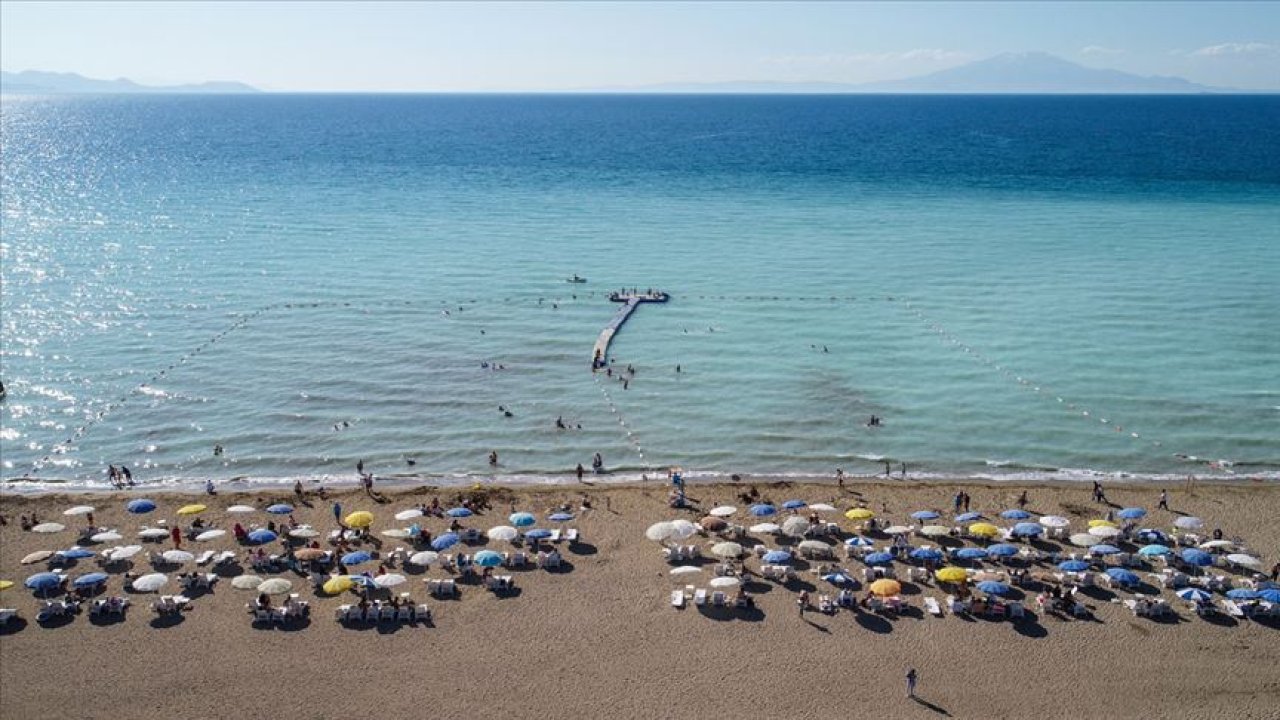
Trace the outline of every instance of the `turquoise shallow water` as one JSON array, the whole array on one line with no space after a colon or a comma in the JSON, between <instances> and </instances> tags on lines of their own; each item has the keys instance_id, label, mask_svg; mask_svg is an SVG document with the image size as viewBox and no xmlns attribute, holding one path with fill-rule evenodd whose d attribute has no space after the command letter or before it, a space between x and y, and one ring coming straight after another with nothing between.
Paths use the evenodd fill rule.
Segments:
<instances>
[{"instance_id":1,"label":"turquoise shallow water","mask_svg":"<svg viewBox=\"0 0 1280 720\"><path fill-rule=\"evenodd\" d=\"M4 98L0 366L8 395L0 409L2 473L23 488L103 484L106 463L126 463L143 483L352 476L356 459L383 475L490 476L486 453L497 449L506 479L552 480L600 451L619 480L677 463L695 474L882 472L885 457L921 476L1074 477L1199 474L1280 477L1280 137L1280 98L651 98L270 96L262 98ZM638 372L628 387L589 371L591 345L616 308L602 295L617 286L662 287L674 296L668 305L642 307L615 340L613 356ZM557 415L582 430L556 431Z\"/></svg>"}]
</instances>

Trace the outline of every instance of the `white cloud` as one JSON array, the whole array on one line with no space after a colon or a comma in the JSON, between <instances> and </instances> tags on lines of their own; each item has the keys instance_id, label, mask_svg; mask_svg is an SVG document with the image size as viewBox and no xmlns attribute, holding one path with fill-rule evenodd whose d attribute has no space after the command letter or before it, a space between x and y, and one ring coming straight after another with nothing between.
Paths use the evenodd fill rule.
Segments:
<instances>
[{"instance_id":1,"label":"white cloud","mask_svg":"<svg viewBox=\"0 0 1280 720\"><path fill-rule=\"evenodd\" d=\"M1268 43L1252 42L1245 43L1227 43L1204 47L1190 53L1190 55L1200 57L1215 57L1245 55L1265 55L1280 54L1280 47Z\"/></svg>"},{"instance_id":2,"label":"white cloud","mask_svg":"<svg viewBox=\"0 0 1280 720\"><path fill-rule=\"evenodd\" d=\"M821 67L881 64L900 62L929 62L934 63L959 62L972 59L972 55L966 52L934 48L918 48L899 52L769 56L763 59L766 63L789 66Z\"/></svg>"},{"instance_id":3,"label":"white cloud","mask_svg":"<svg viewBox=\"0 0 1280 720\"><path fill-rule=\"evenodd\" d=\"M1111 48L1095 45L1090 45L1084 47L1079 50L1079 54L1087 56L1114 56L1124 54L1125 50Z\"/></svg>"}]
</instances>

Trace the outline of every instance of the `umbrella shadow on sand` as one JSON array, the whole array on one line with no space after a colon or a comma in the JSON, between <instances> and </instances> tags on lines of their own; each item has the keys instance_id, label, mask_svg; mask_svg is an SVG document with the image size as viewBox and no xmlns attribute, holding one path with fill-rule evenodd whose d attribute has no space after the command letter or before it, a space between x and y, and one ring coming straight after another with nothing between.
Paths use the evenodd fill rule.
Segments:
<instances>
[{"instance_id":1,"label":"umbrella shadow on sand","mask_svg":"<svg viewBox=\"0 0 1280 720\"><path fill-rule=\"evenodd\" d=\"M1047 637L1048 633L1047 628L1040 624L1034 614L1028 611L1020 622L1016 620L1012 622L1013 628L1016 633L1024 637L1035 639Z\"/></svg>"},{"instance_id":2,"label":"umbrella shadow on sand","mask_svg":"<svg viewBox=\"0 0 1280 720\"><path fill-rule=\"evenodd\" d=\"M232 562L219 565L214 568L212 572L221 577L232 577L244 574L244 568L237 562Z\"/></svg>"},{"instance_id":3,"label":"umbrella shadow on sand","mask_svg":"<svg viewBox=\"0 0 1280 720\"><path fill-rule=\"evenodd\" d=\"M127 615L123 612L114 613L100 612L95 614L91 614L88 619L90 624L99 627L103 627L115 625L123 623Z\"/></svg>"},{"instance_id":4,"label":"umbrella shadow on sand","mask_svg":"<svg viewBox=\"0 0 1280 720\"><path fill-rule=\"evenodd\" d=\"M12 635L22 631L27 627L29 623L25 618L17 617L13 617L6 623L0 626L0 637Z\"/></svg>"},{"instance_id":5,"label":"umbrella shadow on sand","mask_svg":"<svg viewBox=\"0 0 1280 720\"><path fill-rule=\"evenodd\" d=\"M857 624L866 629L879 634L887 634L893 632L893 625L887 619L875 614L860 611L856 613L856 619Z\"/></svg>"},{"instance_id":6,"label":"umbrella shadow on sand","mask_svg":"<svg viewBox=\"0 0 1280 720\"><path fill-rule=\"evenodd\" d=\"M589 556L598 554L598 548L593 544L581 542L573 542L568 545L567 549L570 553L581 556Z\"/></svg>"},{"instance_id":7,"label":"umbrella shadow on sand","mask_svg":"<svg viewBox=\"0 0 1280 720\"><path fill-rule=\"evenodd\" d=\"M552 574L565 574L573 572L575 568L574 565L566 560L562 559L558 566L544 568L545 571Z\"/></svg>"}]
</instances>

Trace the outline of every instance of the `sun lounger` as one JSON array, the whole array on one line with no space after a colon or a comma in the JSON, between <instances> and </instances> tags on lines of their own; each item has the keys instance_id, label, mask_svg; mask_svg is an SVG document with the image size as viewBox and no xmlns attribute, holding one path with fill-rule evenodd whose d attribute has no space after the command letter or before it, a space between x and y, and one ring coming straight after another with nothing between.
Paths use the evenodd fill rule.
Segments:
<instances>
[{"instance_id":1,"label":"sun lounger","mask_svg":"<svg viewBox=\"0 0 1280 720\"><path fill-rule=\"evenodd\" d=\"M927 611L931 614L938 617L942 617L943 613L941 608L936 599L932 597L926 597L924 600L924 605Z\"/></svg>"},{"instance_id":2,"label":"sun lounger","mask_svg":"<svg viewBox=\"0 0 1280 720\"><path fill-rule=\"evenodd\" d=\"M707 600L707 592L705 588L697 588L694 598L695 604L701 606L706 604Z\"/></svg>"},{"instance_id":3,"label":"sun lounger","mask_svg":"<svg viewBox=\"0 0 1280 720\"><path fill-rule=\"evenodd\" d=\"M676 589L671 592L671 605L678 609L683 608L685 604L685 595L683 589Z\"/></svg>"},{"instance_id":4,"label":"sun lounger","mask_svg":"<svg viewBox=\"0 0 1280 720\"><path fill-rule=\"evenodd\" d=\"M216 553L212 550L206 550L197 557L196 561L197 565L202 566L210 562Z\"/></svg>"},{"instance_id":5,"label":"sun lounger","mask_svg":"<svg viewBox=\"0 0 1280 720\"><path fill-rule=\"evenodd\" d=\"M716 591L712 593L711 600L713 606L718 607L725 607L727 603L727 597L725 593L720 591Z\"/></svg>"},{"instance_id":6,"label":"sun lounger","mask_svg":"<svg viewBox=\"0 0 1280 720\"><path fill-rule=\"evenodd\" d=\"M565 539L568 543L573 544L579 542L580 536L579 530L576 528L570 528L565 531Z\"/></svg>"},{"instance_id":7,"label":"sun lounger","mask_svg":"<svg viewBox=\"0 0 1280 720\"><path fill-rule=\"evenodd\" d=\"M554 543L558 543L563 539L560 529L551 530L551 534L548 538L548 541Z\"/></svg>"},{"instance_id":8,"label":"sun lounger","mask_svg":"<svg viewBox=\"0 0 1280 720\"><path fill-rule=\"evenodd\" d=\"M819 611L826 614L830 614L836 612L837 608L836 606L830 597L824 594L819 596L818 607Z\"/></svg>"},{"instance_id":9,"label":"sun lounger","mask_svg":"<svg viewBox=\"0 0 1280 720\"><path fill-rule=\"evenodd\" d=\"M871 597L868 602L868 606L871 611L877 613L882 612L884 608L884 604L882 599L878 597Z\"/></svg>"},{"instance_id":10,"label":"sun lounger","mask_svg":"<svg viewBox=\"0 0 1280 720\"><path fill-rule=\"evenodd\" d=\"M1245 614L1242 608L1232 600L1228 599L1223 600L1223 605L1230 617L1237 618L1244 618Z\"/></svg>"},{"instance_id":11,"label":"sun lounger","mask_svg":"<svg viewBox=\"0 0 1280 720\"><path fill-rule=\"evenodd\" d=\"M9 622L18 618L17 610L10 608L0 608L0 626L6 626Z\"/></svg>"}]
</instances>

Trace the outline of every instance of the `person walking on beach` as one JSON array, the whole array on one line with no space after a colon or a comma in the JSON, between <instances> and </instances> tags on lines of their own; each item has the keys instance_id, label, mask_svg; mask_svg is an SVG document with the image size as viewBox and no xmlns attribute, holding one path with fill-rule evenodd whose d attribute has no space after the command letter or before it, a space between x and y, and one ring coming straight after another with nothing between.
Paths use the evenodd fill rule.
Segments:
<instances>
[{"instance_id":1,"label":"person walking on beach","mask_svg":"<svg viewBox=\"0 0 1280 720\"><path fill-rule=\"evenodd\" d=\"M1167 490L1162 488L1160 495L1160 499L1157 507L1160 509L1169 510Z\"/></svg>"},{"instance_id":2,"label":"person walking on beach","mask_svg":"<svg viewBox=\"0 0 1280 720\"><path fill-rule=\"evenodd\" d=\"M907 697L914 699L915 697L915 689L918 676L914 667L908 669L906 674L907 692Z\"/></svg>"},{"instance_id":3,"label":"person walking on beach","mask_svg":"<svg viewBox=\"0 0 1280 720\"><path fill-rule=\"evenodd\" d=\"M123 477L125 485L132 487L135 485L131 471L127 467L122 465L120 468L120 473Z\"/></svg>"},{"instance_id":4,"label":"person walking on beach","mask_svg":"<svg viewBox=\"0 0 1280 720\"><path fill-rule=\"evenodd\" d=\"M799 609L799 616L803 618L804 613L808 606L810 597L807 590L802 590L799 595L797 601Z\"/></svg>"},{"instance_id":5,"label":"person walking on beach","mask_svg":"<svg viewBox=\"0 0 1280 720\"><path fill-rule=\"evenodd\" d=\"M836 476L837 484L839 489L843 490L844 486L845 476L843 469L837 466L836 471Z\"/></svg>"},{"instance_id":6,"label":"person walking on beach","mask_svg":"<svg viewBox=\"0 0 1280 720\"><path fill-rule=\"evenodd\" d=\"M580 483L583 482L584 478L585 470L582 464L578 462L576 469L577 478Z\"/></svg>"},{"instance_id":7,"label":"person walking on beach","mask_svg":"<svg viewBox=\"0 0 1280 720\"><path fill-rule=\"evenodd\" d=\"M342 507L340 502L334 502L332 509L335 520L340 527L342 526L342 522L341 517Z\"/></svg>"},{"instance_id":8,"label":"person walking on beach","mask_svg":"<svg viewBox=\"0 0 1280 720\"><path fill-rule=\"evenodd\" d=\"M971 498L967 491L963 493L963 509L966 513L970 511Z\"/></svg>"},{"instance_id":9,"label":"person walking on beach","mask_svg":"<svg viewBox=\"0 0 1280 720\"><path fill-rule=\"evenodd\" d=\"M488 461L490 466L498 466L498 453L495 451L490 451Z\"/></svg>"},{"instance_id":10,"label":"person walking on beach","mask_svg":"<svg viewBox=\"0 0 1280 720\"><path fill-rule=\"evenodd\" d=\"M175 525L170 531L170 536L174 544L175 549L180 549L181 545L181 532L178 526Z\"/></svg>"},{"instance_id":11,"label":"person walking on beach","mask_svg":"<svg viewBox=\"0 0 1280 720\"><path fill-rule=\"evenodd\" d=\"M1024 489L1020 494L1017 500L1017 504L1020 509L1024 509L1029 502L1027 493Z\"/></svg>"}]
</instances>

